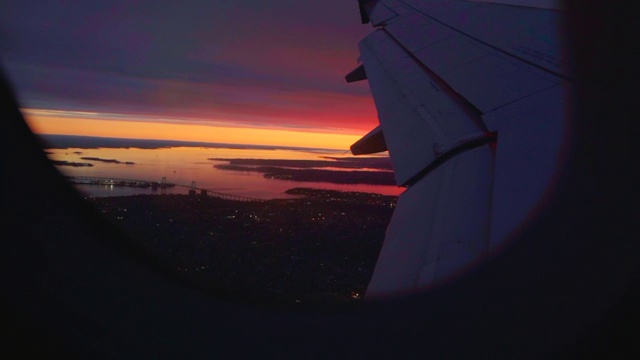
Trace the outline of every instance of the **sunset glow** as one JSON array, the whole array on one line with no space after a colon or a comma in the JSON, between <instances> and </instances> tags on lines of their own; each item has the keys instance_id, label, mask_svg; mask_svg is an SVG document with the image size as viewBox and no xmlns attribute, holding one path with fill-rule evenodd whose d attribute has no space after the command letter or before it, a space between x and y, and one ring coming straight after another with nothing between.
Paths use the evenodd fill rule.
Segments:
<instances>
[{"instance_id":1,"label":"sunset glow","mask_svg":"<svg viewBox=\"0 0 640 360\"><path fill-rule=\"evenodd\" d=\"M350 134L342 130L315 129L311 128L300 131L294 131L275 127L267 128L194 124L177 121L173 123L155 121L136 121L124 118L117 120L100 118L100 114L90 113L75 113L71 116L64 116L64 112L51 112L35 110L23 110L28 123L35 134L56 134L139 139L158 139L239 144L293 146L301 147L335 149L342 149L347 150L351 144L358 140L362 135L355 131Z\"/></svg>"},{"instance_id":2,"label":"sunset glow","mask_svg":"<svg viewBox=\"0 0 640 360\"><path fill-rule=\"evenodd\" d=\"M240 143L244 144L319 147L345 149L378 124L375 106L367 82L347 84L344 76L358 66L358 43L371 29L360 23L358 3L334 0L315 6L300 2L280 2L264 3L242 0L231 2L196 2L187 7L170 3L160 5L152 1L104 3L92 2L61 4L35 0L8 3L0 14L3 35L0 39L2 64L15 88L18 100L32 129L37 133L132 138Z\"/></svg>"}]
</instances>

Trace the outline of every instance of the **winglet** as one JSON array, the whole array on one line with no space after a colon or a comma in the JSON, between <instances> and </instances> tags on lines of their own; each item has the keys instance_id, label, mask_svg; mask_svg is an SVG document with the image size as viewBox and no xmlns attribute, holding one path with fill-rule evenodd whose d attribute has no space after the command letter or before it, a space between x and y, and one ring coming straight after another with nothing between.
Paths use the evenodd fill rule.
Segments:
<instances>
[{"instance_id":1,"label":"winglet","mask_svg":"<svg viewBox=\"0 0 640 360\"><path fill-rule=\"evenodd\" d=\"M383 132L380 126L378 126L351 146L350 148L353 155L360 155L376 153L386 151L388 151Z\"/></svg>"}]
</instances>

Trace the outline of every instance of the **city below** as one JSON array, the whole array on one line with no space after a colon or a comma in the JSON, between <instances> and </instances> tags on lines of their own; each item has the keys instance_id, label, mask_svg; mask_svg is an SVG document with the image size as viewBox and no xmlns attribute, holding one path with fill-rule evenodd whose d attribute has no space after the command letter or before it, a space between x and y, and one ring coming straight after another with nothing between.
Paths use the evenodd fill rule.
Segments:
<instances>
[{"instance_id":1,"label":"city below","mask_svg":"<svg viewBox=\"0 0 640 360\"><path fill-rule=\"evenodd\" d=\"M139 249L196 287L208 290L235 301L266 304L304 306L345 304L361 301L371 277L397 197L376 194L300 188L287 190L288 195L300 196L294 199L277 199L262 201L233 201L193 192L188 195L142 195L88 198L108 220L118 225L128 236L132 246Z\"/></svg>"}]
</instances>

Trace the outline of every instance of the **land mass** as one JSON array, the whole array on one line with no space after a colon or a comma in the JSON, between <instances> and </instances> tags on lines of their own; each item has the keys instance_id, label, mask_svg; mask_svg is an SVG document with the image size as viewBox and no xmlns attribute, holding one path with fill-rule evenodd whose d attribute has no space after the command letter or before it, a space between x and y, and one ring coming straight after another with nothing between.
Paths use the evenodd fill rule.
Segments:
<instances>
[{"instance_id":1,"label":"land mass","mask_svg":"<svg viewBox=\"0 0 640 360\"><path fill-rule=\"evenodd\" d=\"M103 214L127 233L129 244L145 253L179 276L196 286L239 301L302 306L352 303L361 299L370 280L396 200L395 196L298 188L287 192L306 197L297 199L240 202L199 195L140 195L89 199Z\"/></svg>"},{"instance_id":2,"label":"land mass","mask_svg":"<svg viewBox=\"0 0 640 360\"><path fill-rule=\"evenodd\" d=\"M93 167L94 165L90 163L78 162L71 162L63 160L51 160L54 165L61 166L81 167Z\"/></svg>"},{"instance_id":3,"label":"land mass","mask_svg":"<svg viewBox=\"0 0 640 360\"><path fill-rule=\"evenodd\" d=\"M121 161L114 159L106 159L94 157L81 157L81 159L86 160L103 162L110 163L122 164L131 165L135 164L134 162L126 161Z\"/></svg>"},{"instance_id":4,"label":"land mass","mask_svg":"<svg viewBox=\"0 0 640 360\"><path fill-rule=\"evenodd\" d=\"M210 158L207 160L226 161L229 165L246 166L265 166L284 167L307 168L312 168L331 167L336 168L359 169L367 168L374 169L387 170L392 171L391 160L387 157L363 157L351 158L329 157L322 157L330 160L308 160L286 159L253 159L233 158L229 159L219 158Z\"/></svg>"},{"instance_id":5,"label":"land mass","mask_svg":"<svg viewBox=\"0 0 640 360\"><path fill-rule=\"evenodd\" d=\"M265 178L272 179L287 180L305 182L324 182L340 184L358 184L381 185L395 185L394 174L388 171L360 171L356 170L350 171L339 171L316 169L297 169L273 167L266 166L252 167L233 165L218 164L213 166L219 169L224 170L241 171L258 172L263 173Z\"/></svg>"}]
</instances>

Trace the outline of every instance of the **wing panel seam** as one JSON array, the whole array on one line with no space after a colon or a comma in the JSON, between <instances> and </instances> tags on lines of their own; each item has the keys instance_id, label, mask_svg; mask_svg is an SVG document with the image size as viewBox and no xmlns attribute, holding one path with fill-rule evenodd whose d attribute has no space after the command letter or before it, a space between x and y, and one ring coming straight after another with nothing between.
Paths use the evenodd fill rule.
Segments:
<instances>
[{"instance_id":1,"label":"wing panel seam","mask_svg":"<svg viewBox=\"0 0 640 360\"><path fill-rule=\"evenodd\" d=\"M463 110L470 118L474 119L478 126L486 132L488 132L488 129L481 117L483 113L482 111L470 102L463 96L454 89L436 73L423 63L397 39L390 34L387 30L383 28L382 31L397 45L424 71L447 92L452 99L458 103Z\"/></svg>"},{"instance_id":2,"label":"wing panel seam","mask_svg":"<svg viewBox=\"0 0 640 360\"><path fill-rule=\"evenodd\" d=\"M409 187L416 183L440 166L457 155L464 152L486 144L492 143L497 141L497 132L494 131L476 138L470 139L448 150L441 154L425 167L412 177L400 186Z\"/></svg>"},{"instance_id":3,"label":"wing panel seam","mask_svg":"<svg viewBox=\"0 0 640 360\"><path fill-rule=\"evenodd\" d=\"M545 72L566 80L571 81L571 78L564 75L548 69L525 59L519 57L498 47L497 47L468 34L437 19L416 8L411 5L406 3L403 1L402 3L409 8L427 17L433 21L454 31L473 40L505 55L523 62L527 64Z\"/></svg>"}]
</instances>

